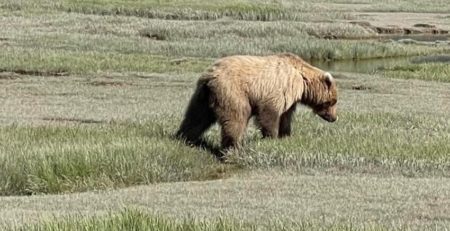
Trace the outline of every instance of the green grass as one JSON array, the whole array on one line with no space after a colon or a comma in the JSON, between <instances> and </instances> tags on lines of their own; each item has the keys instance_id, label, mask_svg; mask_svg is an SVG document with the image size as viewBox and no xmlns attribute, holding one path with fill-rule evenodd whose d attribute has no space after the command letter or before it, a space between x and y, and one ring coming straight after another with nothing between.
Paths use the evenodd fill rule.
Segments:
<instances>
[{"instance_id":1,"label":"green grass","mask_svg":"<svg viewBox=\"0 0 450 231\"><path fill-rule=\"evenodd\" d=\"M199 230L215 230L219 231L232 230L259 230L263 229L272 230L294 230L305 231L312 230L335 231L346 231L361 230L374 231L391 230L379 225L374 225L367 227L359 227L353 224L338 224L326 226L316 223L302 221L290 222L284 222L275 220L271 221L269 225L260 225L243 222L225 218L220 218L208 221L204 221L193 218L177 220L170 219L155 215L151 215L132 209L128 209L116 214L109 213L107 216L86 218L79 216L74 216L54 221L41 222L40 224L26 226L12 230L37 230L35 231L66 230L106 230L110 231L119 230L184 230L196 231ZM406 229L397 229L400 230L408 230Z\"/></svg>"},{"instance_id":2,"label":"green grass","mask_svg":"<svg viewBox=\"0 0 450 231\"><path fill-rule=\"evenodd\" d=\"M43 222L41 224L25 226L21 228L13 229L11 230L34 230L38 231L53 230L109 230L160 230L213 230L256 230L256 225L252 225L236 222L219 219L215 221L198 221L195 219L187 219L179 221L150 215L134 210L126 210L117 214L112 214L102 217L85 218L76 216L67 218L63 220Z\"/></svg>"},{"instance_id":3,"label":"green grass","mask_svg":"<svg viewBox=\"0 0 450 231\"><path fill-rule=\"evenodd\" d=\"M248 43L239 43L244 39L231 37L221 40L203 40L191 39L180 42L159 42L155 44L144 41L140 43L130 43L131 48L121 43L109 40L105 38L96 38L86 45L80 43L79 47L64 49L60 48L76 44L62 38L49 38L35 41L45 41L51 45L45 46L42 42L34 47L15 47L5 48L0 55L0 69L7 71L23 70L38 71L68 72L74 74L97 72L131 72L136 71L154 73L174 72L178 73L193 72L203 72L212 62L214 57L237 54L246 54L263 55L289 51L301 55L304 59L323 60L331 60L377 58L425 54L438 51L441 49L431 50L394 44L388 44L380 45L374 42L360 42L350 41L344 42L286 37L284 39L275 41L269 38L257 38ZM188 57L179 63L173 61L184 57ZM84 43L88 40L77 40Z\"/></svg>"},{"instance_id":4,"label":"green grass","mask_svg":"<svg viewBox=\"0 0 450 231\"><path fill-rule=\"evenodd\" d=\"M301 121L311 121L315 119L308 116L300 116L296 119L300 121L297 125L299 134L295 137L279 141L264 142L260 141L249 142L247 151L237 154L238 163L248 168L262 167L268 169L281 166L300 170L305 167L323 168L336 167L358 171L362 170L367 172L378 171L376 168L397 169L405 174L415 174L431 170L440 172L444 174L450 170L450 160L448 154L450 147L448 142L450 131L448 127L448 121L442 118L434 121L429 118L410 115L406 116L386 113L349 113L341 112L340 116L341 122L335 125L302 123Z\"/></svg>"},{"instance_id":5,"label":"green grass","mask_svg":"<svg viewBox=\"0 0 450 231\"><path fill-rule=\"evenodd\" d=\"M450 65L446 63L425 63L423 64L411 64L391 67L380 70L381 73L386 76L392 78L415 79L427 80L428 81L450 82Z\"/></svg>"},{"instance_id":6,"label":"green grass","mask_svg":"<svg viewBox=\"0 0 450 231\"><path fill-rule=\"evenodd\" d=\"M239 20L256 20L261 21L284 20L298 20L302 15L288 11L275 5L263 4L242 3L208 6L208 4L204 5L190 5L187 7L182 4L174 6L170 5L148 4L131 5L122 3L107 5L100 3L75 4L67 3L62 5L61 9L67 12L76 12L88 14L111 15L138 16L136 17L154 18L176 20L216 20L224 17L228 17Z\"/></svg>"},{"instance_id":7,"label":"green grass","mask_svg":"<svg viewBox=\"0 0 450 231\"><path fill-rule=\"evenodd\" d=\"M289 230L299 229L301 224L314 227L313 231L338 226L351 226L354 230L368 229L377 227L392 230L445 230L449 225L449 213L448 198L450 194L450 183L447 178L435 177L404 177L396 175L386 176L362 174L349 174L333 171L325 173L312 171L307 174L299 174L294 171L271 170L252 171L221 180L196 182L178 182L132 187L122 189L57 195L20 196L0 197L1 208L0 213L0 229L23 225L28 226L45 223L69 223L78 222L82 224L90 223L91 217L96 223L122 212L126 208L141 211L148 217L160 218L172 223L197 222L212 225L219 221L246 227L250 225L255 226L260 230L266 227L282 226Z\"/></svg>"},{"instance_id":8,"label":"green grass","mask_svg":"<svg viewBox=\"0 0 450 231\"><path fill-rule=\"evenodd\" d=\"M1 19L3 26L4 36L2 36L4 47L0 59L0 69L4 71L38 73L53 73L64 72L70 74L83 74L95 72L127 72L132 71L166 73L202 72L213 58L236 54L252 54L259 55L283 52L293 52L308 60L331 60L360 59L408 56L447 52L448 48L444 46L430 47L414 44L382 43L371 40L330 40L321 38L329 36L340 38L361 38L374 36L374 32L357 25L340 22L299 22L289 21L259 22L246 22L229 19L214 21L179 21L155 19L151 20L137 17L88 15L55 11L45 12L30 12L26 10L7 12ZM188 61L175 66L169 61L188 56ZM51 3L41 5L49 5L50 9L56 8Z\"/></svg>"},{"instance_id":9,"label":"green grass","mask_svg":"<svg viewBox=\"0 0 450 231\"><path fill-rule=\"evenodd\" d=\"M53 11L76 12L86 14L132 16L150 18L177 20L216 20L226 17L241 20L271 21L276 20L310 20L312 17L315 20L338 19L351 18L350 14L343 12L331 12L313 13L309 12L316 7L308 2L296 3L295 8L289 7L284 7L283 5L269 1L228 1L225 3L217 1L136 1L131 2L127 1L112 1L108 0L94 1L76 1L60 0L56 1L40 0L34 3L24 2L17 2L9 0L1 7L6 10L19 10L36 11L37 8L43 11Z\"/></svg>"},{"instance_id":10,"label":"green grass","mask_svg":"<svg viewBox=\"0 0 450 231\"><path fill-rule=\"evenodd\" d=\"M208 153L187 147L170 139L170 135L163 129L164 125L151 123L144 125L123 124L89 127L38 127L32 128L11 126L1 128L1 142L5 144L0 149L0 155L2 174L0 174L0 195L48 193L68 192L110 188L141 184L149 184L159 182L215 179L222 176L223 171L230 166L221 165Z\"/></svg>"},{"instance_id":11,"label":"green grass","mask_svg":"<svg viewBox=\"0 0 450 231\"><path fill-rule=\"evenodd\" d=\"M125 38L108 35L101 36L95 35L64 35L58 34L19 36L9 40L16 45L5 47L0 55L0 70L5 71L16 72L81 74L103 72L128 72L171 73L202 72L212 63L214 57L237 54L251 54L260 55L284 52L292 52L310 60L331 60L377 58L426 54L445 51L444 47L431 49L424 47L385 43L381 44L369 41L340 41L315 39L308 37L285 36L280 35L278 39L259 37L249 38L224 34L222 38L215 39L189 38L185 39L175 38L171 41L155 41L140 37ZM170 31L177 31L177 26ZM170 37L171 34L163 36Z\"/></svg>"},{"instance_id":12,"label":"green grass","mask_svg":"<svg viewBox=\"0 0 450 231\"><path fill-rule=\"evenodd\" d=\"M148 1L104 0L97 1L69 0L60 0L52 1L46 0L30 1L19 1L5 0L0 8L5 10L52 11L56 10L70 12L76 12L88 14L136 16L138 17L168 19L183 20L216 20L224 17L228 17L239 20L253 20L264 21L283 20L304 21L319 20L342 19L355 19L351 11L382 12L415 12L438 13L447 13L450 9L445 1L418 1L420 0L406 1L386 0L381 2L371 1L350 1L330 0L318 2L302 1L296 1L290 0L281 2L262 0L257 1L239 0L227 1L226 3L218 1L193 0L187 1L158 1L154 0Z\"/></svg>"},{"instance_id":13,"label":"green grass","mask_svg":"<svg viewBox=\"0 0 450 231\"><path fill-rule=\"evenodd\" d=\"M0 70L3 72L12 72L39 75L58 75L96 73L101 72L137 72L160 73L174 73L201 72L212 62L208 59L190 58L179 59L161 56L155 56L133 53L129 54L125 54L114 52L76 51L24 48L6 48L0 55Z\"/></svg>"}]
</instances>

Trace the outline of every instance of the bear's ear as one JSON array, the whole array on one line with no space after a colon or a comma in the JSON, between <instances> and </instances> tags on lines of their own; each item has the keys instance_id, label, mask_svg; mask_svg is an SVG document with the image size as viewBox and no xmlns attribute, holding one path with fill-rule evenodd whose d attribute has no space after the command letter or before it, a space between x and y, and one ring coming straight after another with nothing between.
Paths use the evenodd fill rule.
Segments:
<instances>
[{"instance_id":1,"label":"bear's ear","mask_svg":"<svg viewBox=\"0 0 450 231\"><path fill-rule=\"evenodd\" d=\"M331 87L332 83L333 83L334 79L330 73L328 72L327 71L324 75L325 78L325 82L328 88Z\"/></svg>"}]
</instances>

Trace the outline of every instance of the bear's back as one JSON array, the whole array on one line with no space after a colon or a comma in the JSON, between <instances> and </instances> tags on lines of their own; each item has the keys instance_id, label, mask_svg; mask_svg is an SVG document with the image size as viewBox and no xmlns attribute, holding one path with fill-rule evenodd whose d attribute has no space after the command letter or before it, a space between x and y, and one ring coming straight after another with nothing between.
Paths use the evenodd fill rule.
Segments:
<instances>
[{"instance_id":1,"label":"bear's back","mask_svg":"<svg viewBox=\"0 0 450 231\"><path fill-rule=\"evenodd\" d=\"M219 59L210 67L204 75L207 78L217 78L231 81L236 80L245 80L246 82L268 80L268 79L285 78L287 73L296 72L295 67L290 60L283 56L276 55L268 56L235 55L237 56L230 56Z\"/></svg>"},{"instance_id":2,"label":"bear's back","mask_svg":"<svg viewBox=\"0 0 450 231\"><path fill-rule=\"evenodd\" d=\"M303 89L303 80L298 69L293 64L291 58L296 58L288 55L256 56L248 56L240 55L238 56L231 56L222 58L216 61L201 78L208 81L208 86L217 94L223 95L228 98L237 96L242 97L247 97L252 104L258 104L261 102L272 102L277 105L280 109L287 104L291 104L301 96ZM290 97L285 97L287 93Z\"/></svg>"}]
</instances>

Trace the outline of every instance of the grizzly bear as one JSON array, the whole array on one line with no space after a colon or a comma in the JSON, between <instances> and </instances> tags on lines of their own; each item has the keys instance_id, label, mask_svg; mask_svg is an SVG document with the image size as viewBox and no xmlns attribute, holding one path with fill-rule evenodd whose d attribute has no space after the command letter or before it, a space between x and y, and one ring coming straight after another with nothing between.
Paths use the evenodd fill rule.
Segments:
<instances>
[{"instance_id":1,"label":"grizzly bear","mask_svg":"<svg viewBox=\"0 0 450 231\"><path fill-rule=\"evenodd\" d=\"M176 136L192 144L200 142L202 134L216 121L221 125L222 148L239 147L249 120L254 115L264 137L282 137L291 135L291 121L297 102L310 107L315 113L327 121L334 122L337 118L336 112L337 94L337 89L335 81L330 73L321 70L309 64L294 54L286 53L277 55L265 56L230 56L219 59L201 76L197 83L197 88L191 99L183 120Z\"/></svg>"}]
</instances>

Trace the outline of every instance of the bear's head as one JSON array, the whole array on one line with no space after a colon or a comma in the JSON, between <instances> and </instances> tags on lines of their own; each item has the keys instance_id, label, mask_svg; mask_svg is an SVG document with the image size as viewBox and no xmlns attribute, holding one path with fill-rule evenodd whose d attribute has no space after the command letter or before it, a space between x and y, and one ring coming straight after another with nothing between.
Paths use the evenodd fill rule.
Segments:
<instances>
[{"instance_id":1,"label":"bear's head","mask_svg":"<svg viewBox=\"0 0 450 231\"><path fill-rule=\"evenodd\" d=\"M336 82L330 73L326 72L320 75L313 79L306 79L306 86L303 97L302 102L312 108L314 113L318 115L325 120L329 122L333 122L337 120L336 103L337 105L337 89Z\"/></svg>"}]
</instances>

